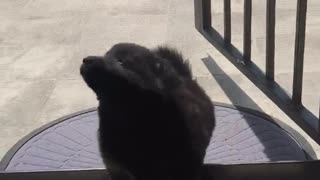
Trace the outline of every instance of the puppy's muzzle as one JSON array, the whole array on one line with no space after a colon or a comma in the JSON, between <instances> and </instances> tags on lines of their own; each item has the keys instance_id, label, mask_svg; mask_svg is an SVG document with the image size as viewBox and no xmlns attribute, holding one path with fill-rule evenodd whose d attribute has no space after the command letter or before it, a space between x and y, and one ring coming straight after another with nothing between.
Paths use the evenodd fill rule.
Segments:
<instances>
[{"instance_id":1,"label":"puppy's muzzle","mask_svg":"<svg viewBox=\"0 0 320 180\"><path fill-rule=\"evenodd\" d=\"M89 56L85 58L84 57L83 62L80 69L80 73L83 75L89 72L90 71L94 71L102 67L103 65L103 57L99 56Z\"/></svg>"},{"instance_id":2,"label":"puppy's muzzle","mask_svg":"<svg viewBox=\"0 0 320 180\"><path fill-rule=\"evenodd\" d=\"M83 64L88 65L95 63L99 62L97 61L102 61L103 59L103 57L99 56L89 56L83 59Z\"/></svg>"}]
</instances>

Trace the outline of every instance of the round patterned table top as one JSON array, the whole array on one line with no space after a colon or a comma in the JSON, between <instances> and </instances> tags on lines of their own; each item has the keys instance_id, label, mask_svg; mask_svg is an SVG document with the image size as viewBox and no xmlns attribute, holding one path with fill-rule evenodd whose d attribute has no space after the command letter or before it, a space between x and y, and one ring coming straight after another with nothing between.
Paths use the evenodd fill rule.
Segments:
<instances>
[{"instance_id":1,"label":"round patterned table top","mask_svg":"<svg viewBox=\"0 0 320 180\"><path fill-rule=\"evenodd\" d=\"M1 162L0 170L9 171L31 171L81 169L104 168L98 147L97 135L98 123L97 111L93 109L62 118L43 127L35 131L16 144L6 155ZM306 155L300 145L285 131L275 124L272 120L262 113L229 107L227 106L215 105L216 125L210 144L207 149L207 153L204 162L208 164L233 164L290 161L302 161L307 159Z\"/></svg>"}]
</instances>

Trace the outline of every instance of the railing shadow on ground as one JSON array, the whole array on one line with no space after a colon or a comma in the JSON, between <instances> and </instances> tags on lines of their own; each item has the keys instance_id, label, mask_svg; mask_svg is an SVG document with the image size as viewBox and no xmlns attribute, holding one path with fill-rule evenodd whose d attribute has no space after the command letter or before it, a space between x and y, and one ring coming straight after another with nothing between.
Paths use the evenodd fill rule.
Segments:
<instances>
[{"instance_id":1,"label":"railing shadow on ground","mask_svg":"<svg viewBox=\"0 0 320 180\"><path fill-rule=\"evenodd\" d=\"M238 86L236 82L235 82L224 72L210 55L207 56L209 57L203 58L201 59L204 64L207 68L213 77L222 89L232 103L232 104L237 105L243 106L245 103L245 106L258 111L263 112L263 110L256 104L254 100L253 100ZM278 120L276 120L276 123L281 124L281 128L282 127L291 134L293 134L295 137L300 136L297 138L300 142L303 147L307 152L308 158L312 159L316 159L316 154L313 149L304 137L303 137L292 128ZM265 148L265 153L271 161L276 161L268 150L268 148ZM254 125L251 130L256 133L257 137L259 138L258 130L257 128L256 130ZM273 119L275 118L269 117Z\"/></svg>"},{"instance_id":2,"label":"railing shadow on ground","mask_svg":"<svg viewBox=\"0 0 320 180\"><path fill-rule=\"evenodd\" d=\"M200 33L219 51L219 52L223 54L226 58L230 62L257 87L271 100L285 113L307 133L311 137L318 143L320 143L319 135L315 127L319 127L319 119L310 111L302 105L298 106L293 102L291 98L276 81L271 81L267 79L265 75L259 67L253 62L245 63L241 52L232 44L225 44L224 40L221 36L215 29L211 27Z\"/></svg>"}]
</instances>

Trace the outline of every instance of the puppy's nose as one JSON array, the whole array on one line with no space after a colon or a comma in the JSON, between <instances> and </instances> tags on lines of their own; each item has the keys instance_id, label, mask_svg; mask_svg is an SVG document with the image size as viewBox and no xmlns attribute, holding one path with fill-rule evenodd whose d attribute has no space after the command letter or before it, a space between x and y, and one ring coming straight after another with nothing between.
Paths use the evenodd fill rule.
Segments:
<instances>
[{"instance_id":1,"label":"puppy's nose","mask_svg":"<svg viewBox=\"0 0 320 180\"><path fill-rule=\"evenodd\" d=\"M89 64L97 60L101 60L101 57L95 56L89 56L83 59L83 61L84 64Z\"/></svg>"}]
</instances>

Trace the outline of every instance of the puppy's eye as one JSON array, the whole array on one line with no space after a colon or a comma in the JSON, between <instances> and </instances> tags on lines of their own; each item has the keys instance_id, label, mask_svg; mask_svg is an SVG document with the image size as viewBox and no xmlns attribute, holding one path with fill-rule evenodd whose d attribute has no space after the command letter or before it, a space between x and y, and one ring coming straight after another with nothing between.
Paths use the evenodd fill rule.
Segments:
<instances>
[{"instance_id":1,"label":"puppy's eye","mask_svg":"<svg viewBox=\"0 0 320 180\"><path fill-rule=\"evenodd\" d=\"M118 58L113 57L112 60L114 63L121 65L123 64L123 60Z\"/></svg>"},{"instance_id":2,"label":"puppy's eye","mask_svg":"<svg viewBox=\"0 0 320 180\"><path fill-rule=\"evenodd\" d=\"M121 66L123 64L123 60L121 59L117 59L117 61Z\"/></svg>"},{"instance_id":3,"label":"puppy's eye","mask_svg":"<svg viewBox=\"0 0 320 180\"><path fill-rule=\"evenodd\" d=\"M156 69L159 70L160 70L161 66L161 64L160 63L156 63Z\"/></svg>"},{"instance_id":4,"label":"puppy's eye","mask_svg":"<svg viewBox=\"0 0 320 180\"><path fill-rule=\"evenodd\" d=\"M163 67L161 63L157 62L155 64L155 68L156 72L161 73L163 71Z\"/></svg>"}]
</instances>

